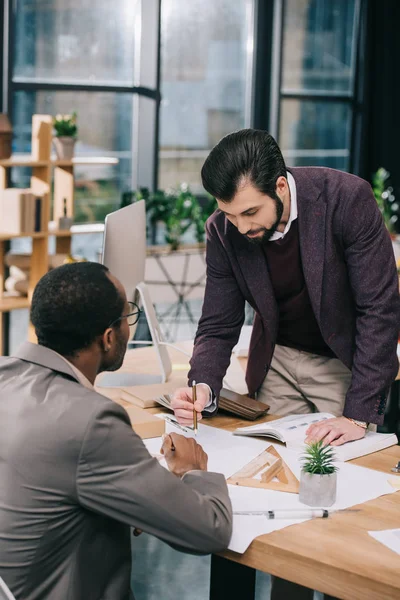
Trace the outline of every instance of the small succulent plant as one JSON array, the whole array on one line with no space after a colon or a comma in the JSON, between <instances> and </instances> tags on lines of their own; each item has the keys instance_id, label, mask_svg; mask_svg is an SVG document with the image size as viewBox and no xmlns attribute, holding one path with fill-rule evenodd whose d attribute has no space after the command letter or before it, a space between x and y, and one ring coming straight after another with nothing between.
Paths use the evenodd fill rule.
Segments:
<instances>
[{"instance_id":1,"label":"small succulent plant","mask_svg":"<svg viewBox=\"0 0 400 600\"><path fill-rule=\"evenodd\" d=\"M332 447L323 445L323 441L319 441L308 444L302 457L302 470L307 473L321 475L326 475L331 474L337 471L337 468L334 463L335 459L334 449Z\"/></svg>"}]
</instances>

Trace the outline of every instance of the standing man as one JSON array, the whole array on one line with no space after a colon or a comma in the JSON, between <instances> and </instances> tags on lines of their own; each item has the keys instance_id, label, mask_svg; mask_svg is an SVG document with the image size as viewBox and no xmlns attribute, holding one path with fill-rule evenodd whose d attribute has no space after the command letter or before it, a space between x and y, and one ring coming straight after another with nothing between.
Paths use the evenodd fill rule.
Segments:
<instances>
[{"instance_id":1,"label":"standing man","mask_svg":"<svg viewBox=\"0 0 400 600\"><path fill-rule=\"evenodd\" d=\"M98 372L119 369L123 361L129 336L129 325L135 323L139 314L137 306L127 302L123 286L100 264L87 262L63 266L48 273L37 283L32 300L31 317L38 339L38 344L25 343L13 357L1 357L0 365L0 574L18 600L126 600L130 597L131 545L130 526L150 533L182 551L204 554L225 549L231 536L232 514L225 478L219 474L207 472L207 455L195 441L173 434L165 437L162 449L171 472L166 471L148 452L142 441L132 429L127 413L123 408L95 391L94 382Z\"/></svg>"},{"instance_id":2,"label":"standing man","mask_svg":"<svg viewBox=\"0 0 400 600\"><path fill-rule=\"evenodd\" d=\"M307 438L337 445L364 437L368 424L382 424L390 386L399 369L396 353L400 314L398 281L391 242L369 184L356 176L327 168L287 168L278 145L266 131L246 129L226 136L212 150L202 169L203 186L217 201L218 209L207 222L207 281L202 316L199 323L188 378L204 384L198 385L196 411L216 412L220 389L244 320L245 300L253 307L255 314L246 378L250 395L268 403L272 414L283 415L321 411L332 412L336 417L308 428ZM172 405L181 424L192 424L192 393L189 387L176 390ZM274 585L273 598L288 597L283 588ZM309 598L312 591L303 589L296 598Z\"/></svg>"},{"instance_id":3,"label":"standing man","mask_svg":"<svg viewBox=\"0 0 400 600\"><path fill-rule=\"evenodd\" d=\"M284 415L317 411L330 411L337 417L313 426L308 433L309 439L323 439L334 446L363 437L368 423L381 424L391 383L398 372L397 347L400 311L398 281L391 242L369 184L356 176L328 168L305 167L288 169L274 139L267 132L248 129L228 135L211 151L202 169L203 186L217 199L218 209L207 222L207 282L203 310L196 336L189 379L205 383L198 390L197 411L215 412L222 382L243 323L245 299L254 308L255 316L246 376L249 394L269 404L271 414ZM173 406L180 423L192 423L191 388L182 388L175 393Z\"/></svg>"}]
</instances>

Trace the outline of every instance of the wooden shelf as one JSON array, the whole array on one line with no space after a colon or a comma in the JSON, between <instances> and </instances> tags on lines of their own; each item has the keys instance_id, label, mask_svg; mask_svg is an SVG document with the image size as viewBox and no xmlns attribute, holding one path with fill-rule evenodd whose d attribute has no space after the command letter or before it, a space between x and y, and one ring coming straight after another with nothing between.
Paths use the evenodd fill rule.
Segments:
<instances>
[{"instance_id":1,"label":"wooden shelf","mask_svg":"<svg viewBox=\"0 0 400 600\"><path fill-rule=\"evenodd\" d=\"M73 235L96 233L102 233L104 230L104 224L90 224L86 225L73 225L71 230L66 230L50 229L47 231L16 234L8 234L5 232L0 232L0 242L14 239L25 238L29 238L38 239L52 236L57 237L63 237L67 238Z\"/></svg>"},{"instance_id":2,"label":"wooden shelf","mask_svg":"<svg viewBox=\"0 0 400 600\"><path fill-rule=\"evenodd\" d=\"M8 159L0 159L0 166L5 167L23 166L24 167L45 167L49 165L49 161L41 160L39 161L31 159L33 158L29 155L13 155Z\"/></svg>"},{"instance_id":3,"label":"wooden shelf","mask_svg":"<svg viewBox=\"0 0 400 600\"><path fill-rule=\"evenodd\" d=\"M49 236L53 235L57 237L69 237L73 235L82 234L99 233L103 233L104 229L104 223L73 224L71 230L57 230L54 226L54 220L49 225Z\"/></svg>"},{"instance_id":4,"label":"wooden shelf","mask_svg":"<svg viewBox=\"0 0 400 600\"><path fill-rule=\"evenodd\" d=\"M1 298L0 296L0 312L8 312L14 310L21 309L25 309L30 307L30 302L27 296L7 296L5 292Z\"/></svg>"},{"instance_id":5,"label":"wooden shelf","mask_svg":"<svg viewBox=\"0 0 400 600\"><path fill-rule=\"evenodd\" d=\"M53 119L51 115L34 115L32 118L31 154L15 153L10 158L0 160L0 191L8 188L8 169L15 167L27 167L31 169L30 187L33 193L42 196L43 219L42 226L50 229L40 232L12 234L0 231L0 355L3 354L3 313L19 309L27 309L30 305L30 299L26 296L20 296L4 291L6 272L4 261L7 241L22 238L31 238L32 242L31 262L29 284L31 289L48 270L48 253L49 237L55 238L55 253L67 254L71 253L71 239L73 235L100 232L104 231L104 225L78 224L72 226L71 230L58 230L59 218L63 216L66 202L67 216L74 218L74 192L75 166L111 166L119 164L119 159L111 156L76 156L69 160L60 160L52 153ZM31 324L28 330L28 338L34 340ZM53 204L50 200L50 195L53 188Z\"/></svg>"},{"instance_id":6,"label":"wooden shelf","mask_svg":"<svg viewBox=\"0 0 400 600\"><path fill-rule=\"evenodd\" d=\"M49 235L48 232L35 232L29 233L13 234L1 233L0 231L0 241L5 241L14 239L25 238L34 238L38 239L47 237Z\"/></svg>"},{"instance_id":7,"label":"wooden shelf","mask_svg":"<svg viewBox=\"0 0 400 600\"><path fill-rule=\"evenodd\" d=\"M71 237L72 233L70 230L49 230L48 235L48 236L61 237Z\"/></svg>"},{"instance_id":8,"label":"wooden shelf","mask_svg":"<svg viewBox=\"0 0 400 600\"><path fill-rule=\"evenodd\" d=\"M5 167L12 167L16 166L27 167L43 167L51 165L56 166L68 167L84 165L116 165L120 162L118 158L110 157L75 157L71 160L58 160L54 158L50 160L33 160L32 156L24 154L19 155L12 155L9 159L0 159L0 166Z\"/></svg>"},{"instance_id":9,"label":"wooden shelf","mask_svg":"<svg viewBox=\"0 0 400 600\"><path fill-rule=\"evenodd\" d=\"M99 165L116 165L120 162L118 158L110 157L92 157L78 156L70 160L57 160L55 159L51 161L52 165L57 166L67 166L94 165L94 166Z\"/></svg>"}]
</instances>

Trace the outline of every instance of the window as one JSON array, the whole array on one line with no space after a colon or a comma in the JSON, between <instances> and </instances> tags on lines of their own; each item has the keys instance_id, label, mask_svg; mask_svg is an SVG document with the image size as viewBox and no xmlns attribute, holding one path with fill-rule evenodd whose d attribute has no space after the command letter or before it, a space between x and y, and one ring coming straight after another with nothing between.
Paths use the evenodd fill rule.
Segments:
<instances>
[{"instance_id":1,"label":"window","mask_svg":"<svg viewBox=\"0 0 400 600\"><path fill-rule=\"evenodd\" d=\"M52 114L77 112L79 131L75 152L77 156L117 158L119 164L88 164L75 167L75 222L103 222L106 214L119 207L122 192L142 186L152 187L155 178L156 118L158 103L157 71L159 16L160 11L159 0L28 0L4 0L5 26L3 51L8 68L4 74L3 111L10 115L14 130L13 153L31 154L31 118L33 113ZM72 236L72 253L93 260L98 259L102 240L102 233ZM15 348L26 337L27 311L10 312L10 349ZM12 184L21 187L29 186L30 168L12 168ZM11 250L19 252L30 252L31 241L25 238L12 241ZM54 240L50 240L50 251L54 251Z\"/></svg>"},{"instance_id":2,"label":"window","mask_svg":"<svg viewBox=\"0 0 400 600\"><path fill-rule=\"evenodd\" d=\"M84 84L90 82L113 84L133 84L134 75L135 21L139 13L139 0L62 0L62 2L37 0L17 0L15 16L15 52L14 77L16 81L42 81L58 83L79 82Z\"/></svg>"},{"instance_id":3,"label":"window","mask_svg":"<svg viewBox=\"0 0 400 600\"><path fill-rule=\"evenodd\" d=\"M275 79L280 82L278 106L271 123L271 130L275 131L288 164L294 166L315 165L350 170L351 141L354 118L354 103L357 23L360 3L356 0L285 0L276 3L279 12L279 4L283 11L281 44L277 41L277 49L281 45L280 67Z\"/></svg>"},{"instance_id":4,"label":"window","mask_svg":"<svg viewBox=\"0 0 400 600\"><path fill-rule=\"evenodd\" d=\"M60 2L56 0L16 0L13 6L11 25L13 45L8 86L9 109L14 129L14 152L30 154L31 116L35 113L53 114L77 112L79 132L75 152L77 156L118 158L118 165L75 167L75 222L103 221L106 214L120 205L121 193L139 186L151 186L154 180L155 126L158 94L157 85L157 36L159 16L159 0L64 0ZM29 184L29 170L18 169L13 171L13 184L21 186Z\"/></svg>"},{"instance_id":5,"label":"window","mask_svg":"<svg viewBox=\"0 0 400 600\"><path fill-rule=\"evenodd\" d=\"M79 116L79 137L76 147L76 155L92 157L118 157L118 165L93 165L79 166L74 169L75 188L74 192L75 208L74 218L76 223L91 222L103 222L106 215L117 208L120 203L121 192L131 188L132 168L132 136L133 102L132 94L111 92L71 91L62 91L39 90L35 91L18 91L14 93L13 102L14 151L18 153L29 153L31 140L31 115L35 113L42 114L64 114L75 110ZM19 177L18 185L29 186L29 175L24 182L22 170L14 170L13 178Z\"/></svg>"},{"instance_id":6,"label":"window","mask_svg":"<svg viewBox=\"0 0 400 600\"><path fill-rule=\"evenodd\" d=\"M250 66L253 19L253 2L248 0L173 0L162 0L161 11L161 79L160 142L158 182L160 188L176 187L183 182L188 183L193 192L201 192L200 173L202 165L212 146L228 133L250 125L248 110L248 91L251 80Z\"/></svg>"}]
</instances>

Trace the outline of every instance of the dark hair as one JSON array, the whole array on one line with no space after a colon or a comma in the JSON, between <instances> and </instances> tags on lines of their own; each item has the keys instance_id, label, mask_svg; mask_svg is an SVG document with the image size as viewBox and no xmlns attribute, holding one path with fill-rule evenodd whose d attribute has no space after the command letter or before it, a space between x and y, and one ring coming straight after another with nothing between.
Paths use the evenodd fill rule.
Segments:
<instances>
[{"instance_id":1,"label":"dark hair","mask_svg":"<svg viewBox=\"0 0 400 600\"><path fill-rule=\"evenodd\" d=\"M40 279L33 293L31 309L31 320L34 325L39 344L55 351L64 356L73 356L79 351L91 345L97 336L102 335L109 325L123 314L124 300L115 286L108 276L109 271L105 266L94 262L82 262L64 265L50 271ZM115 326L119 327L119 320Z\"/></svg>"},{"instance_id":2,"label":"dark hair","mask_svg":"<svg viewBox=\"0 0 400 600\"><path fill-rule=\"evenodd\" d=\"M202 168L201 175L204 188L217 199L229 203L234 197L238 190L239 185L246 179L251 183L261 192L275 198L276 194L276 181L281 176L287 177L286 166L280 148L272 136L265 131L253 129L244 129L225 136L211 151Z\"/></svg>"}]
</instances>

